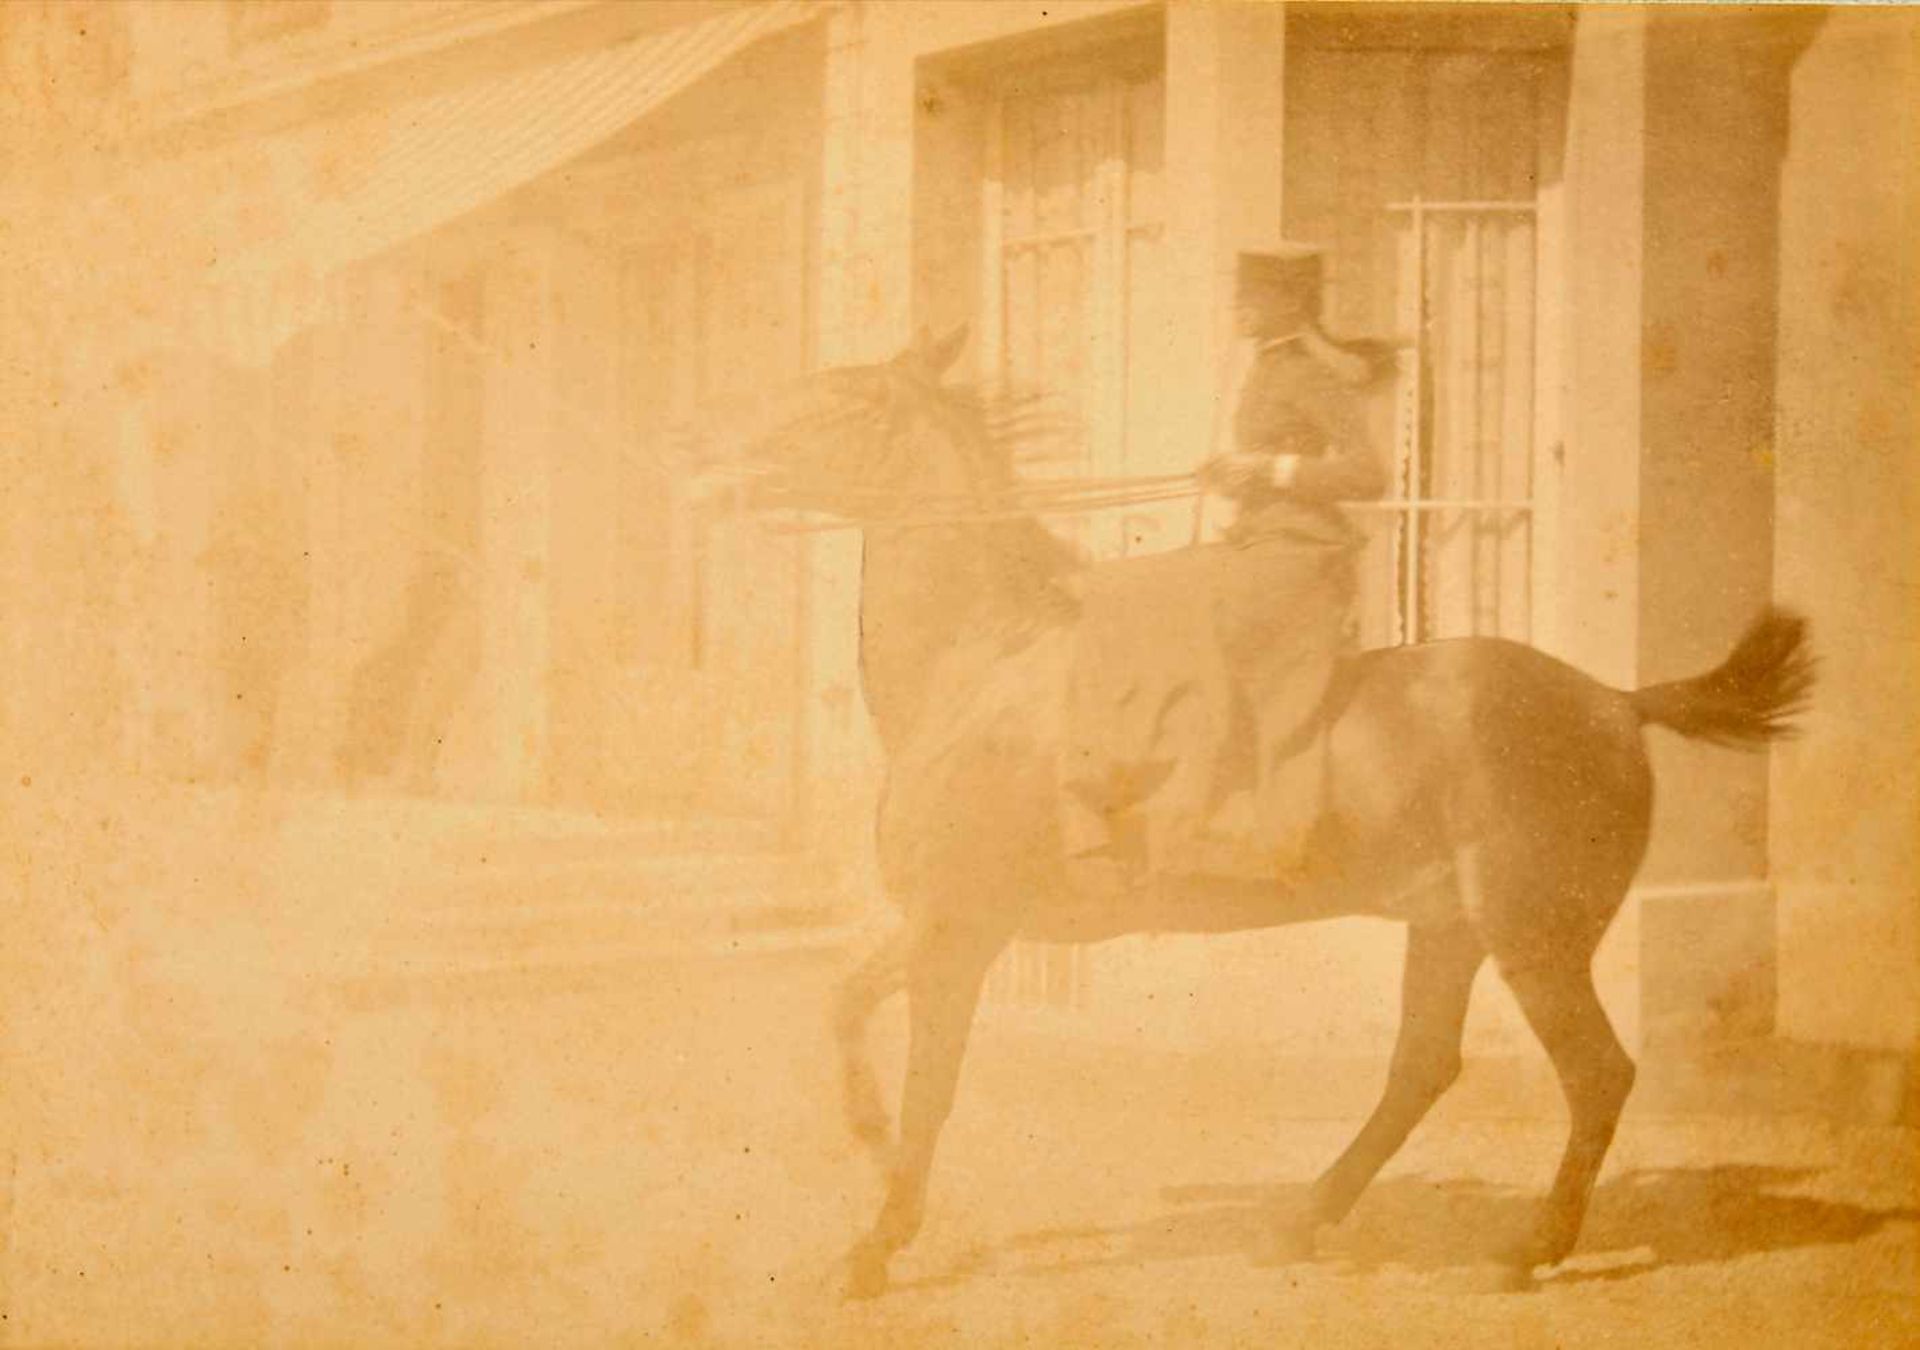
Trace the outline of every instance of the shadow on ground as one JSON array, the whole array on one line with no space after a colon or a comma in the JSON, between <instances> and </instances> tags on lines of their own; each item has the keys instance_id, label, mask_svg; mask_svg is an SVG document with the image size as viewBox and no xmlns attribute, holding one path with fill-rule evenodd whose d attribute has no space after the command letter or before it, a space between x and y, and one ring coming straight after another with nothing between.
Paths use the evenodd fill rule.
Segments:
<instances>
[{"instance_id":1,"label":"shadow on ground","mask_svg":"<svg viewBox=\"0 0 1920 1350\"><path fill-rule=\"evenodd\" d=\"M1894 1223L1920 1221L1920 1208L1874 1208L1798 1193L1817 1174L1808 1169L1736 1165L1635 1171L1600 1187L1573 1261L1548 1277L1555 1284L1631 1277L1659 1267L1695 1265L1786 1249L1854 1243ZM954 1268L919 1283L923 1288L959 1282L989 1267L1036 1275L1213 1257L1252 1256L1270 1216L1297 1211L1306 1201L1305 1185L1232 1184L1173 1187L1163 1190L1164 1212L1144 1222L1121 1226L1042 1229L1016 1236L994 1249L972 1252ZM1419 1272L1470 1266L1490 1258L1502 1242L1526 1230L1539 1197L1536 1192L1461 1179L1433 1180L1405 1176L1372 1187L1346 1223L1323 1236L1317 1262L1355 1274L1390 1267ZM1630 1260L1592 1268L1582 1254L1632 1252Z\"/></svg>"}]
</instances>

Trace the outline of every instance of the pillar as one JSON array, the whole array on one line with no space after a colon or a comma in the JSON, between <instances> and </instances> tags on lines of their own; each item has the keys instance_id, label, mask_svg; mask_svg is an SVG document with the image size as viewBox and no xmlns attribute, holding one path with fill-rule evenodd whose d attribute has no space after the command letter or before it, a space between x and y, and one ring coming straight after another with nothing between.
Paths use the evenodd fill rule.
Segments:
<instances>
[{"instance_id":1,"label":"pillar","mask_svg":"<svg viewBox=\"0 0 1920 1350\"><path fill-rule=\"evenodd\" d=\"M1545 590L1551 601L1551 652L1597 678L1628 688L1635 682L1637 659L1641 326L1644 15L1633 7L1601 7L1580 14L1572 53L1563 180L1543 194L1564 223L1565 308L1560 343L1565 378L1563 428L1555 493L1541 531L1554 545L1545 557L1555 574Z\"/></svg>"},{"instance_id":2,"label":"pillar","mask_svg":"<svg viewBox=\"0 0 1920 1350\"><path fill-rule=\"evenodd\" d=\"M1719 662L1772 595L1774 511L1774 396L1779 318L1778 222L1781 162L1786 150L1788 76L1809 21L1803 14L1651 12L1645 37L1637 648L1638 684L1702 674ZM1653 844L1642 877L1643 1016L1650 1037L1740 1039L1772 1031L1775 990L1774 896L1768 881L1767 760L1655 732L1648 734L1658 789Z\"/></svg>"},{"instance_id":3,"label":"pillar","mask_svg":"<svg viewBox=\"0 0 1920 1350\"><path fill-rule=\"evenodd\" d=\"M818 271L811 364L817 368L887 359L907 343L911 308L911 196L914 120L913 7L884 5L837 8L827 19L815 249ZM880 765L861 699L858 649L861 548L858 534L844 530L807 538L802 553L800 757L795 834L831 859L862 860L868 851Z\"/></svg>"},{"instance_id":4,"label":"pillar","mask_svg":"<svg viewBox=\"0 0 1920 1350\"><path fill-rule=\"evenodd\" d=\"M1778 895L1779 1033L1797 1040L1912 1055L1920 1036L1920 738L1913 711L1920 706L1920 481L1913 468L1920 421L1920 279L1911 207L1919 189L1915 110L1920 94L1920 22L1911 11L1833 10L1791 76L1788 146L1781 183L1779 353L1773 446L1778 505L1774 576L1779 595L1807 611L1822 667L1802 739L1774 752L1769 835Z\"/></svg>"},{"instance_id":5,"label":"pillar","mask_svg":"<svg viewBox=\"0 0 1920 1350\"><path fill-rule=\"evenodd\" d=\"M542 240L531 230L504 248L485 276L484 327L490 347L507 355L483 388L479 508L479 568L473 583L480 598L479 670L470 718L460 719L467 734L445 749L450 775L461 789L487 800L508 802L537 800L546 787L548 655L549 482L547 466L556 431L550 409L552 371L551 266Z\"/></svg>"},{"instance_id":6,"label":"pillar","mask_svg":"<svg viewBox=\"0 0 1920 1350\"><path fill-rule=\"evenodd\" d=\"M1164 302L1168 330L1179 336L1167 364L1166 400L1169 423L1189 429L1170 451L1180 462L1136 467L1141 473L1192 469L1201 441L1194 429L1212 429L1226 415L1224 374L1233 336L1232 274L1237 252L1272 247L1282 239L1281 193L1284 162L1285 5L1275 4L1173 4L1166 13L1166 99L1165 150L1169 276Z\"/></svg>"}]
</instances>

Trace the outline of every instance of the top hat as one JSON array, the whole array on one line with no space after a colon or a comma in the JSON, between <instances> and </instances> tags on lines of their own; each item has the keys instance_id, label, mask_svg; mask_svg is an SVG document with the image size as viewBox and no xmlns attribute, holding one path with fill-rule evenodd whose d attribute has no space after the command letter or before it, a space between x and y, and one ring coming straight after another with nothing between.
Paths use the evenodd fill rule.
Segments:
<instances>
[{"instance_id":1,"label":"top hat","mask_svg":"<svg viewBox=\"0 0 1920 1350\"><path fill-rule=\"evenodd\" d=\"M1265 300L1288 299L1299 301L1311 309L1317 307L1322 288L1324 267L1324 250L1316 245L1289 243L1270 250L1240 253L1237 258L1235 277L1236 297L1243 301L1257 303Z\"/></svg>"}]
</instances>

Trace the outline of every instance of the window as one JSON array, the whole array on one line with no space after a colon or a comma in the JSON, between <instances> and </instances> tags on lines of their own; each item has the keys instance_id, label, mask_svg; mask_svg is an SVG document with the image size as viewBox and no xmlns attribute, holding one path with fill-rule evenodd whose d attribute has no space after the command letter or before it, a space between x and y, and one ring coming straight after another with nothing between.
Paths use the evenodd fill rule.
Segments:
<instances>
[{"instance_id":1,"label":"window","mask_svg":"<svg viewBox=\"0 0 1920 1350\"><path fill-rule=\"evenodd\" d=\"M613 655L619 664L699 667L703 654L703 540L680 501L669 468L648 454L635 454L619 462L612 510L617 518L618 613L614 625ZM636 239L621 253L620 270L622 373L627 422L641 445L653 444L675 420L695 408L702 392L694 340L703 330L700 241L694 235Z\"/></svg>"},{"instance_id":2,"label":"window","mask_svg":"<svg viewBox=\"0 0 1920 1350\"><path fill-rule=\"evenodd\" d=\"M1555 288L1537 197L1558 153L1562 52L1349 46L1309 26L1287 57L1286 233L1328 247L1328 324L1336 333L1394 336L1403 346L1398 388L1374 410L1375 443L1391 449L1391 501L1354 513L1367 527L1361 610L1362 641L1371 646L1474 634L1533 639L1539 624L1537 503L1554 436L1551 355L1542 345Z\"/></svg>"},{"instance_id":3,"label":"window","mask_svg":"<svg viewBox=\"0 0 1920 1350\"><path fill-rule=\"evenodd\" d=\"M696 410L798 372L803 357L804 217L802 196L785 179L704 187L700 198L661 191L661 217L631 221L621 269L623 364L628 424L645 442ZM632 476L619 492L625 584L630 590L616 645L622 661L748 672L783 667L792 616L771 612L775 594L790 596L799 581L793 542L738 528L704 530L677 495L671 470L640 455L621 471ZM762 596L761 605L740 605L741 595ZM697 199L699 211L681 205Z\"/></svg>"},{"instance_id":4,"label":"window","mask_svg":"<svg viewBox=\"0 0 1920 1350\"><path fill-rule=\"evenodd\" d=\"M1532 202L1414 202L1389 207L1398 220L1402 261L1398 273L1403 332L1411 335L1412 349L1404 359L1394 441L1396 498L1385 510L1392 526L1393 582L1387 587L1374 575L1376 601L1389 596L1391 639L1404 643L1460 635L1493 635L1525 640L1530 635L1534 425L1535 211Z\"/></svg>"},{"instance_id":5,"label":"window","mask_svg":"<svg viewBox=\"0 0 1920 1350\"><path fill-rule=\"evenodd\" d=\"M1059 397L1078 432L1053 471L1106 475L1128 472L1128 440L1141 424L1141 404L1152 388L1142 364L1151 360L1151 344L1138 336L1151 330L1164 260L1161 158L1164 83L1158 72L1086 72L1026 79L991 98L987 109L983 166L983 293L981 299L984 369L1008 388ZM1120 520L1064 522L1060 527L1105 557L1123 551Z\"/></svg>"}]
</instances>

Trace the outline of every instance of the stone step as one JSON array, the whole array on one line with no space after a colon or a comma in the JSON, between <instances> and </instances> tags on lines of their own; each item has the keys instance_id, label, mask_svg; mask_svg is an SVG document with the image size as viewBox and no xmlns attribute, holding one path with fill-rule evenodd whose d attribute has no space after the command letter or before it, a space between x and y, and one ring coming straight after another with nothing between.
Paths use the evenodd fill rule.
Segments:
<instances>
[{"instance_id":1,"label":"stone step","mask_svg":"<svg viewBox=\"0 0 1920 1350\"><path fill-rule=\"evenodd\" d=\"M643 900L537 902L511 909L495 906L479 911L444 910L395 922L382 934L382 947L452 959L480 956L509 961L523 959L529 954L568 951L595 953L656 949L680 940L708 940L746 934L757 935L830 926L846 918L847 908L831 891L796 892L779 902L752 903L733 898L698 904L659 905Z\"/></svg>"},{"instance_id":2,"label":"stone step","mask_svg":"<svg viewBox=\"0 0 1920 1350\"><path fill-rule=\"evenodd\" d=\"M601 903L650 904L663 909L703 908L708 900L724 904L782 904L787 893L819 883L804 859L783 852L752 855L673 854L594 857L530 864L488 860L465 865L433 865L421 876L408 905L409 911L426 914L454 911L459 913Z\"/></svg>"},{"instance_id":3,"label":"stone step","mask_svg":"<svg viewBox=\"0 0 1920 1350\"><path fill-rule=\"evenodd\" d=\"M289 844L309 849L352 848L457 866L481 863L536 866L551 863L644 856L770 852L782 845L781 831L773 822L756 818L669 817L655 818L611 817L560 808L445 801L400 797L349 797L318 794L280 794L269 806Z\"/></svg>"},{"instance_id":4,"label":"stone step","mask_svg":"<svg viewBox=\"0 0 1920 1350\"><path fill-rule=\"evenodd\" d=\"M859 895L801 855L768 853L594 856L533 863L500 861L439 867L395 895L354 974L361 979L467 984L497 980L516 986L540 985L536 972L573 972L561 984L619 975L656 960L816 947L865 917Z\"/></svg>"},{"instance_id":5,"label":"stone step","mask_svg":"<svg viewBox=\"0 0 1920 1350\"><path fill-rule=\"evenodd\" d=\"M554 816L542 818L523 817L504 824L472 824L433 840L431 855L436 861L459 866L567 866L593 862L617 864L638 859L768 855L779 851L782 843L777 826L762 820L693 820L625 821L583 817Z\"/></svg>"},{"instance_id":6,"label":"stone step","mask_svg":"<svg viewBox=\"0 0 1920 1350\"><path fill-rule=\"evenodd\" d=\"M861 922L724 935L662 935L653 940L591 949L572 944L489 953L411 955L384 953L381 959L329 981L338 999L349 1007L377 1008L410 1003L485 1003L587 994L616 987L666 963L723 963L727 965L835 961L871 938L871 923Z\"/></svg>"}]
</instances>

